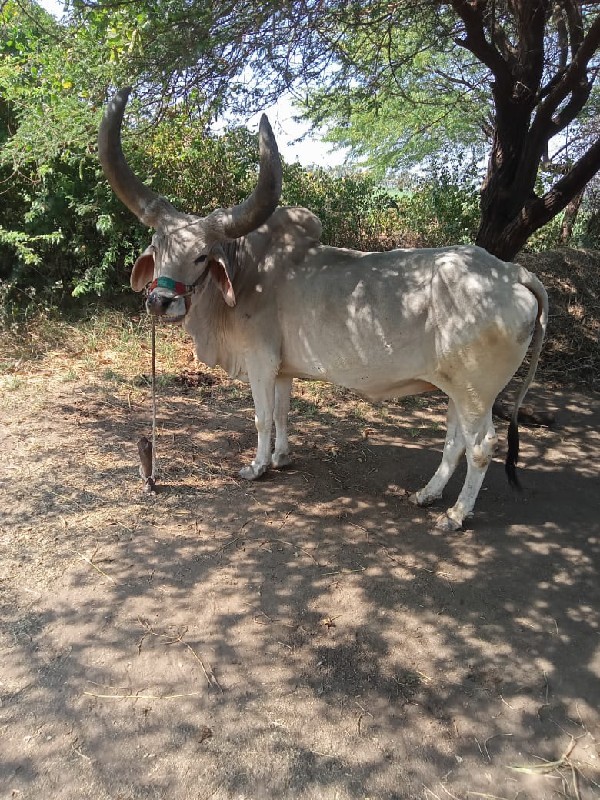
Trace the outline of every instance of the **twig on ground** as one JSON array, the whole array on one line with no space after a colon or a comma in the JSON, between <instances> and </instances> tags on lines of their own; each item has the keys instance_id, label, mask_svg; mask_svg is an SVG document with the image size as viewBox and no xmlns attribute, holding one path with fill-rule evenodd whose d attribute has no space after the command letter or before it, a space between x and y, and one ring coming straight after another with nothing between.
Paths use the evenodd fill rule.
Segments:
<instances>
[{"instance_id":1,"label":"twig on ground","mask_svg":"<svg viewBox=\"0 0 600 800\"><path fill-rule=\"evenodd\" d=\"M294 543L289 541L277 538L268 538L263 541L263 543L272 542L276 542L287 545L293 548L302 552L312 560L317 566L321 566L319 563L310 552Z\"/></svg>"},{"instance_id":2,"label":"twig on ground","mask_svg":"<svg viewBox=\"0 0 600 800\"><path fill-rule=\"evenodd\" d=\"M356 701L355 700L355 704L360 708L362 713L359 714L357 722L357 732L360 737L361 734L361 720L366 716L370 716L373 720L374 718L373 714L365 709L361 704Z\"/></svg>"},{"instance_id":3,"label":"twig on ground","mask_svg":"<svg viewBox=\"0 0 600 800\"><path fill-rule=\"evenodd\" d=\"M189 650L200 665L206 678L209 688L214 687L218 688L221 693L225 692L215 676L211 666L203 661L189 644L184 641L183 637L187 631L187 627L180 633L171 638L165 633L158 633L145 621L138 617L138 621L150 635L161 638L166 639L166 644L171 644L180 643ZM139 647L141 648L142 637Z\"/></svg>"},{"instance_id":4,"label":"twig on ground","mask_svg":"<svg viewBox=\"0 0 600 800\"><path fill-rule=\"evenodd\" d=\"M343 520L345 523L364 532L368 538L370 534L370 531L365 527L354 522L353 522L346 517Z\"/></svg>"},{"instance_id":5,"label":"twig on ground","mask_svg":"<svg viewBox=\"0 0 600 800\"><path fill-rule=\"evenodd\" d=\"M188 649L201 666L207 680L209 687L213 686L219 689L222 694L225 692L215 676L211 666L203 661L189 644L183 641L183 639L178 639L178 641Z\"/></svg>"},{"instance_id":6,"label":"twig on ground","mask_svg":"<svg viewBox=\"0 0 600 800\"><path fill-rule=\"evenodd\" d=\"M143 690L138 690L138 692L134 694L101 694L85 691L83 693L84 695L102 699L125 699L136 700L140 699L169 700L200 695L201 692L182 693L180 694L163 695L143 694Z\"/></svg>"},{"instance_id":7,"label":"twig on ground","mask_svg":"<svg viewBox=\"0 0 600 800\"><path fill-rule=\"evenodd\" d=\"M97 552L98 548L96 547L91 559L87 557L75 550L72 551L79 557L80 561L81 560L88 564L102 576L111 582L116 585L116 581L109 575L100 568L95 564L94 565L93 559Z\"/></svg>"},{"instance_id":8,"label":"twig on ground","mask_svg":"<svg viewBox=\"0 0 600 800\"><path fill-rule=\"evenodd\" d=\"M483 750L487 759L491 762L491 757L487 745L490 741L496 738L501 737L509 737L513 735L512 733L498 733L500 734L495 734L487 738L483 743ZM477 743L479 747L479 742L477 742ZM481 750L481 746L479 749Z\"/></svg>"},{"instance_id":9,"label":"twig on ground","mask_svg":"<svg viewBox=\"0 0 600 800\"><path fill-rule=\"evenodd\" d=\"M578 741L571 736L572 740L560 758L554 761L543 761L543 763L538 764L526 765L510 766L510 769L516 771L530 774L534 774L550 772L565 766L566 763L577 742Z\"/></svg>"},{"instance_id":10,"label":"twig on ground","mask_svg":"<svg viewBox=\"0 0 600 800\"><path fill-rule=\"evenodd\" d=\"M353 573L364 572L368 567L361 567L354 569L342 569L334 571L324 573L324 576L327 576L343 574L349 574Z\"/></svg>"},{"instance_id":11,"label":"twig on ground","mask_svg":"<svg viewBox=\"0 0 600 800\"><path fill-rule=\"evenodd\" d=\"M468 791L466 796L473 797L477 797L482 798L485 800L507 800L507 798L497 796L485 793L476 792Z\"/></svg>"},{"instance_id":12,"label":"twig on ground","mask_svg":"<svg viewBox=\"0 0 600 800\"><path fill-rule=\"evenodd\" d=\"M239 541L244 540L246 537L241 536L237 536L226 543L215 552L220 553L222 553L226 549Z\"/></svg>"},{"instance_id":13,"label":"twig on ground","mask_svg":"<svg viewBox=\"0 0 600 800\"><path fill-rule=\"evenodd\" d=\"M445 787L443 783L440 785L442 789L451 799L452 800L460 800L457 796L453 794Z\"/></svg>"},{"instance_id":14,"label":"twig on ground","mask_svg":"<svg viewBox=\"0 0 600 800\"><path fill-rule=\"evenodd\" d=\"M264 611L260 610L257 612L255 612L253 619L255 623L260 624L265 624L279 622L279 620L271 617L267 615ZM269 622L267 623L258 621L259 616L263 617ZM246 603L244 604L249 606L252 604Z\"/></svg>"},{"instance_id":15,"label":"twig on ground","mask_svg":"<svg viewBox=\"0 0 600 800\"><path fill-rule=\"evenodd\" d=\"M565 768L570 770L573 783L573 790L576 800L581 800L581 796L579 788L579 770L570 759L570 756L581 736L576 738L571 737L571 741L561 756L556 761L544 761L540 764L509 766L511 770L528 774L544 774L554 772L560 772L560 770Z\"/></svg>"},{"instance_id":16,"label":"twig on ground","mask_svg":"<svg viewBox=\"0 0 600 800\"><path fill-rule=\"evenodd\" d=\"M296 507L286 512L286 513L283 520L278 527L277 530L281 530L285 525L289 517L296 511Z\"/></svg>"},{"instance_id":17,"label":"twig on ground","mask_svg":"<svg viewBox=\"0 0 600 800\"><path fill-rule=\"evenodd\" d=\"M76 747L73 743L71 746L71 751L83 759L89 761L90 763L93 759L85 754L81 752L81 751L80 747Z\"/></svg>"}]
</instances>

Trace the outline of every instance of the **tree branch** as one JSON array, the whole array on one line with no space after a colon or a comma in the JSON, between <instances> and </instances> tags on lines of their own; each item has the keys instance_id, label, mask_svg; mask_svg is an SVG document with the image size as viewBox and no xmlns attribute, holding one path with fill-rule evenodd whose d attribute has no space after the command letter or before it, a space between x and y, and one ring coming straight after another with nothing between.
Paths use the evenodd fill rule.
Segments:
<instances>
[{"instance_id":1,"label":"tree branch","mask_svg":"<svg viewBox=\"0 0 600 800\"><path fill-rule=\"evenodd\" d=\"M548 124L558 107L569 94L576 91L578 85L587 84L586 75L588 64L595 54L600 46L600 13L595 19L581 43L570 64L539 106L534 122L532 127ZM589 90L580 107L582 107L589 94Z\"/></svg>"},{"instance_id":2,"label":"tree branch","mask_svg":"<svg viewBox=\"0 0 600 800\"><path fill-rule=\"evenodd\" d=\"M562 0L560 5L564 10L567 20L569 31L569 35L571 46L571 56L575 56L584 39L584 27L581 12L580 3L575 0Z\"/></svg>"},{"instance_id":3,"label":"tree branch","mask_svg":"<svg viewBox=\"0 0 600 800\"><path fill-rule=\"evenodd\" d=\"M530 219L533 224L531 232L537 230L549 221L567 206L571 199L584 189L586 185L600 169L600 139L597 139L594 143L563 177L558 180L546 194L530 203L524 208L522 214Z\"/></svg>"},{"instance_id":4,"label":"tree branch","mask_svg":"<svg viewBox=\"0 0 600 800\"><path fill-rule=\"evenodd\" d=\"M464 23L466 38L455 40L457 44L469 50L490 69L497 83L506 90L513 84L513 78L509 66L496 47L486 40L482 7L486 4L478 2L473 5L467 0L452 0L452 7Z\"/></svg>"}]
</instances>

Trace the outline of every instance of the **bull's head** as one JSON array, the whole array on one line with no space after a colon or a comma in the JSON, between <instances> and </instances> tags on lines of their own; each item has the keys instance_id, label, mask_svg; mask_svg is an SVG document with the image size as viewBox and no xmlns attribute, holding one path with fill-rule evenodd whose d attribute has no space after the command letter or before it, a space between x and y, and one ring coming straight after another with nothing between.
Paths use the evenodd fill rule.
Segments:
<instances>
[{"instance_id":1,"label":"bull's head","mask_svg":"<svg viewBox=\"0 0 600 800\"><path fill-rule=\"evenodd\" d=\"M132 271L131 284L134 291L141 291L149 285L147 304L148 313L174 321L180 321L185 315L191 292L207 275L217 283L228 305L236 305L230 272L219 243L246 235L264 223L277 207L281 193L282 173L277 145L267 117L262 115L259 131L260 169L256 188L243 203L228 209L217 209L204 218L179 212L167 199L154 192L135 175L125 160L121 145L121 126L130 88L125 88L116 93L109 103L99 129L98 143L99 155L104 173L116 195L144 224L155 229L151 244L137 260Z\"/></svg>"}]
</instances>

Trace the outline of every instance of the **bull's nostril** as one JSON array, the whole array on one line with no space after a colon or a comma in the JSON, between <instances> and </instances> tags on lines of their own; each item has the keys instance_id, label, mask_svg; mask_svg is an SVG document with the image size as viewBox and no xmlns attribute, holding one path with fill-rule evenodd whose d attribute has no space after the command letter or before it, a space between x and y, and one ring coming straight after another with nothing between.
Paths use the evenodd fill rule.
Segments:
<instances>
[{"instance_id":1,"label":"bull's nostril","mask_svg":"<svg viewBox=\"0 0 600 800\"><path fill-rule=\"evenodd\" d=\"M166 297L160 293L151 292L148 296L146 302L147 311L152 314L157 316L165 314L167 309L172 302L173 298Z\"/></svg>"}]
</instances>

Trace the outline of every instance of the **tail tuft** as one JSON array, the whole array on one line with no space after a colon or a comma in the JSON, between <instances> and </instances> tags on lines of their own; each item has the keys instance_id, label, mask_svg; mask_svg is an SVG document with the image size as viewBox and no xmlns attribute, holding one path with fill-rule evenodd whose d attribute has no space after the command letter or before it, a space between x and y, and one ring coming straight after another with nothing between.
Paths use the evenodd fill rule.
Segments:
<instances>
[{"instance_id":1,"label":"tail tuft","mask_svg":"<svg viewBox=\"0 0 600 800\"><path fill-rule=\"evenodd\" d=\"M521 485L516 472L516 466L518 462L519 452L519 437L516 419L512 418L509 425L507 438L508 442L508 450L505 465L505 469L509 483L514 489L521 490Z\"/></svg>"}]
</instances>

